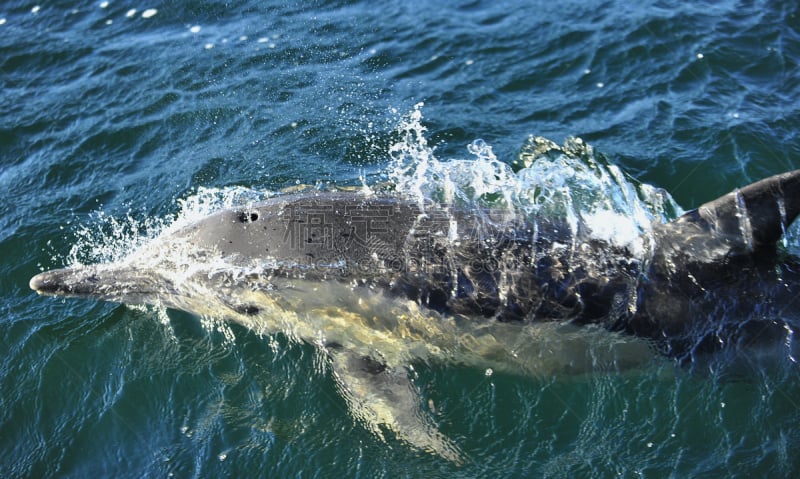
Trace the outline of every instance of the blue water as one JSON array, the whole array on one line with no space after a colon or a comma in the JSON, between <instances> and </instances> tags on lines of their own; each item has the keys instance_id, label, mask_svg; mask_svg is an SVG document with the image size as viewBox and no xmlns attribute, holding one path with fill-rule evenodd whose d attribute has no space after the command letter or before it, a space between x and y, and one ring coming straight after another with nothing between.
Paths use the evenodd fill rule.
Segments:
<instances>
[{"instance_id":1,"label":"blue water","mask_svg":"<svg viewBox=\"0 0 800 479\"><path fill-rule=\"evenodd\" d=\"M668 191L686 209L762 177L800 167L800 10L794 2L763 1L675 2L578 1L448 2L147 2L14 2L0 5L0 189L0 291L0 477L763 477L795 477L800 469L800 369L789 354L682 366L666 360L629 371L523 378L440 364L416 365L422 399L435 404L437 425L470 459L461 466L412 448L388 435L384 443L350 416L329 369L311 346L257 335L241 327L213 328L187 314L81 301L41 299L26 285L33 274L94 253L87 229L107 238L110 224L137 225L173 215L202 188L275 191L300 185L355 186L387 181L399 122L421 102L426 137L438 158L470 159L466 145L483 138L500 161L513 163L530 134L561 141L577 135L631 176Z\"/></svg>"}]
</instances>

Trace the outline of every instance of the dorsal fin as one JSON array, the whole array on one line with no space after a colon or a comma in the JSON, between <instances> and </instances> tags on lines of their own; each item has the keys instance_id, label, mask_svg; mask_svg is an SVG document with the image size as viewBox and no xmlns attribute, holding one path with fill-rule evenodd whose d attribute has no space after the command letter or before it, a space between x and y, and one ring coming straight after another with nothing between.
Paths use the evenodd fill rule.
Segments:
<instances>
[{"instance_id":1,"label":"dorsal fin","mask_svg":"<svg viewBox=\"0 0 800 479\"><path fill-rule=\"evenodd\" d=\"M800 169L767 178L731 192L686 213L677 219L658 229L664 254L692 254L701 262L733 254L745 254L768 247L773 247L800 213Z\"/></svg>"},{"instance_id":2,"label":"dorsal fin","mask_svg":"<svg viewBox=\"0 0 800 479\"><path fill-rule=\"evenodd\" d=\"M741 235L749 244L752 249L773 245L781 239L786 229L800 213L800 169L764 179L732 192L699 207L696 214L720 235Z\"/></svg>"}]
</instances>

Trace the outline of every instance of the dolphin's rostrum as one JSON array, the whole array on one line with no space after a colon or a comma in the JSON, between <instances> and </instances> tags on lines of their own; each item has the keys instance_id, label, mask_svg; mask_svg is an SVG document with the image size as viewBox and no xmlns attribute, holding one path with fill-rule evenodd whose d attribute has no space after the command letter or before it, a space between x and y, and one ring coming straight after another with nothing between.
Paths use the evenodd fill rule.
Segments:
<instances>
[{"instance_id":1,"label":"dolphin's rostrum","mask_svg":"<svg viewBox=\"0 0 800 479\"><path fill-rule=\"evenodd\" d=\"M310 193L277 197L253 207L223 210L180 229L163 234L124 261L48 271L31 278L30 287L41 294L92 298L114 302L154 304L236 321L267 335L279 331L320 346L330 354L334 371L354 414L379 436L385 426L406 442L458 462L462 457L456 446L436 429L430 416L420 411L418 398L408 380L406 365L417 359L436 359L513 372L526 372L525 343L536 324L590 324L644 338L670 356L685 357L697 351L784 338L787 330L780 317L797 295L797 260L775 246L800 212L800 170L764 179L704 205L667 224L658 224L643 240L649 246L637 255L624 246L593 237L582 224L574 227L553 219L534 218L501 209L464 210L430 202L352 193Z\"/></svg>"}]
</instances>

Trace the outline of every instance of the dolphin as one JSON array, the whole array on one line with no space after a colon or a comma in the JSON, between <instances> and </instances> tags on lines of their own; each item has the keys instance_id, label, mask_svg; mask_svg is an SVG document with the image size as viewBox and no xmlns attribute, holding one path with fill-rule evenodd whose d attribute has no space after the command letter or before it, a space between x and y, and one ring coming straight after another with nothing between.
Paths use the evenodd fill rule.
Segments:
<instances>
[{"instance_id":1,"label":"dolphin","mask_svg":"<svg viewBox=\"0 0 800 479\"><path fill-rule=\"evenodd\" d=\"M315 345L328 356L338 384L354 416L379 437L389 430L406 443L456 462L463 461L459 447L437 429L431 414L421 408L411 365L416 361L447 361L499 371L536 374L530 356L542 360L547 354L530 346L541 328L562 328L565 340L576 329L592 331L590 338L638 338L626 344L676 357L773 340L785 341L792 331L781 319L798 294L799 262L778 244L800 211L800 174L799 170L774 176L741 188L644 233L644 251L595 237L585 225L526 215L504 208L462 208L435 202L350 192L316 192L278 196L255 205L219 211L193 223L168 230L121 261L45 271L30 279L30 287L39 294L161 306L240 323L264 335L279 333Z\"/></svg>"}]
</instances>

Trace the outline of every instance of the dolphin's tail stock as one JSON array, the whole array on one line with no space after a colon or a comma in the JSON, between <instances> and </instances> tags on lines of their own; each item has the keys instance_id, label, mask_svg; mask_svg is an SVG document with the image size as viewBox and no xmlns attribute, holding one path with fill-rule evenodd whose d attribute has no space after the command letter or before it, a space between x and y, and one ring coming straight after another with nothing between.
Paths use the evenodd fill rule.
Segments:
<instances>
[{"instance_id":1,"label":"dolphin's tail stock","mask_svg":"<svg viewBox=\"0 0 800 479\"><path fill-rule=\"evenodd\" d=\"M786 340L787 331L792 332L783 319L793 310L788 305L800 301L800 273L797 269L798 259L779 251L777 244L800 213L800 169L767 178L736 190L688 212L674 221L657 227L654 232L657 245L645 280L641 286L637 314L625 327L630 333L663 341L671 355L680 356L697 351L719 350L732 342L736 344Z\"/></svg>"}]
</instances>

